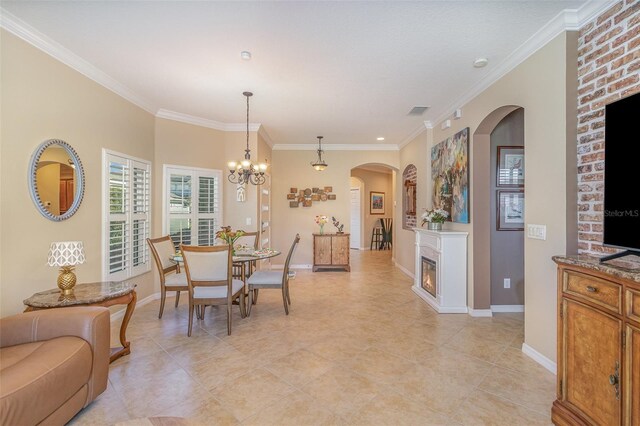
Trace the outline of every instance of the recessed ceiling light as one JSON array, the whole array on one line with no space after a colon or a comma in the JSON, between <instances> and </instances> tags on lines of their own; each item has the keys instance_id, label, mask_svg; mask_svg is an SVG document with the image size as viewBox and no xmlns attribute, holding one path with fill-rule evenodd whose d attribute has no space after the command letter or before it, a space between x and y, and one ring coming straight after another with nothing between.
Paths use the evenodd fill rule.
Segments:
<instances>
[{"instance_id":1,"label":"recessed ceiling light","mask_svg":"<svg viewBox=\"0 0 640 426\"><path fill-rule=\"evenodd\" d=\"M488 59L483 57L479 57L481 58L478 58L474 61L473 66L476 68L480 68L485 67L488 63Z\"/></svg>"},{"instance_id":2,"label":"recessed ceiling light","mask_svg":"<svg viewBox=\"0 0 640 426\"><path fill-rule=\"evenodd\" d=\"M383 141L386 139L383 137L377 137L377 141Z\"/></svg>"},{"instance_id":3,"label":"recessed ceiling light","mask_svg":"<svg viewBox=\"0 0 640 426\"><path fill-rule=\"evenodd\" d=\"M251 53L248 51L242 51L240 54L241 58L246 61L251 60Z\"/></svg>"}]
</instances>

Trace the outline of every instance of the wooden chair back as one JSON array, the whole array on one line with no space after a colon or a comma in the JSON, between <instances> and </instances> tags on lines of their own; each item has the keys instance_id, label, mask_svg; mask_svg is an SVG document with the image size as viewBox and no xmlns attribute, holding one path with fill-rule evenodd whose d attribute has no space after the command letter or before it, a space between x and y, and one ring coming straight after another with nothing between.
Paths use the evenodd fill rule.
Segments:
<instances>
[{"instance_id":1,"label":"wooden chair back","mask_svg":"<svg viewBox=\"0 0 640 426\"><path fill-rule=\"evenodd\" d=\"M244 235L236 240L236 245L240 245L249 246L253 247L256 251L259 247L259 241L258 237L259 233L257 232L246 232Z\"/></svg>"},{"instance_id":2,"label":"wooden chair back","mask_svg":"<svg viewBox=\"0 0 640 426\"><path fill-rule=\"evenodd\" d=\"M288 253L285 263L283 273L283 285L285 285L288 281L289 275L289 271L290 263L294 253L300 240L300 236L301 235L297 234L296 235Z\"/></svg>"},{"instance_id":3,"label":"wooden chair back","mask_svg":"<svg viewBox=\"0 0 640 426\"><path fill-rule=\"evenodd\" d=\"M169 235L163 237L152 239L147 237L147 240L160 276L161 281L164 285L165 279L165 275L171 272L177 272L178 265L170 260L170 258L175 252L173 243Z\"/></svg>"}]
</instances>

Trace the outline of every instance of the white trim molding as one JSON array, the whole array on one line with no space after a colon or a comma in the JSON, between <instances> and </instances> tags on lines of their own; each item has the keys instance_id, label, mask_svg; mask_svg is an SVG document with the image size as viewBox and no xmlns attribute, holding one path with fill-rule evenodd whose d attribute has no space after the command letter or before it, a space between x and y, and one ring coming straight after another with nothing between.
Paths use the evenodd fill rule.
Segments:
<instances>
[{"instance_id":1,"label":"white trim molding","mask_svg":"<svg viewBox=\"0 0 640 426\"><path fill-rule=\"evenodd\" d=\"M534 349L530 346L523 342L522 348L522 352L530 358L554 374L557 374L557 364Z\"/></svg>"},{"instance_id":2,"label":"white trim molding","mask_svg":"<svg viewBox=\"0 0 640 426\"><path fill-rule=\"evenodd\" d=\"M258 133L265 141L269 147L273 149L274 143L270 136L266 130L264 125L260 125L259 130L258 128Z\"/></svg>"},{"instance_id":3,"label":"white trim molding","mask_svg":"<svg viewBox=\"0 0 640 426\"><path fill-rule=\"evenodd\" d=\"M312 269L312 265L310 264L290 264L290 269ZM272 270L283 270L284 268L284 264L272 264L271 267Z\"/></svg>"},{"instance_id":4,"label":"white trim molding","mask_svg":"<svg viewBox=\"0 0 640 426\"><path fill-rule=\"evenodd\" d=\"M468 311L469 315L473 317L491 317L493 316L492 311L491 309L474 309L470 307L469 306Z\"/></svg>"},{"instance_id":5,"label":"white trim molding","mask_svg":"<svg viewBox=\"0 0 640 426\"><path fill-rule=\"evenodd\" d=\"M524 305L491 305L491 311L495 313L519 313L524 312Z\"/></svg>"},{"instance_id":6,"label":"white trim molding","mask_svg":"<svg viewBox=\"0 0 640 426\"><path fill-rule=\"evenodd\" d=\"M137 300L135 305L137 308L141 307L161 298L161 293L157 292L150 295L140 300ZM126 311L126 307L125 307L111 314L110 319L112 323L119 321L123 318Z\"/></svg>"},{"instance_id":7,"label":"white trim molding","mask_svg":"<svg viewBox=\"0 0 640 426\"><path fill-rule=\"evenodd\" d=\"M9 12L5 9L0 7L0 26L16 36L30 44L109 90L135 105L154 115L158 108L153 103L142 97L124 85L71 51L39 31Z\"/></svg>"},{"instance_id":8,"label":"white trim molding","mask_svg":"<svg viewBox=\"0 0 640 426\"><path fill-rule=\"evenodd\" d=\"M323 151L399 151L398 145L392 144L323 144ZM272 148L273 150L286 151L315 151L318 149L316 144L275 144Z\"/></svg>"},{"instance_id":9,"label":"white trim molding","mask_svg":"<svg viewBox=\"0 0 640 426\"><path fill-rule=\"evenodd\" d=\"M394 258L393 263L395 267L396 267L406 275L413 279L415 279L415 277L414 273L409 270L401 265L397 262L396 262Z\"/></svg>"},{"instance_id":10,"label":"white trim molding","mask_svg":"<svg viewBox=\"0 0 640 426\"><path fill-rule=\"evenodd\" d=\"M246 123L225 123L217 121L194 116L164 109L159 109L155 115L155 117L169 120L190 124L222 131L246 131ZM249 130L253 132L258 132L261 126L261 123L250 123Z\"/></svg>"}]
</instances>

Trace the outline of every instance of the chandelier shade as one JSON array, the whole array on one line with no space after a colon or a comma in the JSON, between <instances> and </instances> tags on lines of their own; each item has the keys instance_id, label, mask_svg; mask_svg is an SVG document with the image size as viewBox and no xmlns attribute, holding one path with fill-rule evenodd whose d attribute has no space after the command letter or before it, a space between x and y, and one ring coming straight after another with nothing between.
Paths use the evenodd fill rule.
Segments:
<instances>
[{"instance_id":1,"label":"chandelier shade","mask_svg":"<svg viewBox=\"0 0 640 426\"><path fill-rule=\"evenodd\" d=\"M318 140L318 147L317 152L318 158L313 162L311 162L312 167L317 171L321 171L325 170L328 165L322 158L322 154L324 153L321 146L321 141L323 138L323 136L317 136Z\"/></svg>"},{"instance_id":2,"label":"chandelier shade","mask_svg":"<svg viewBox=\"0 0 640 426\"><path fill-rule=\"evenodd\" d=\"M246 120L246 146L244 159L240 161L229 161L227 164L229 171L228 180L232 183L243 185L250 183L254 185L261 185L266 181L265 173L268 167L266 163L253 164L251 160L249 144L249 100L253 93L251 92L243 92L243 94L246 98L247 107Z\"/></svg>"}]
</instances>

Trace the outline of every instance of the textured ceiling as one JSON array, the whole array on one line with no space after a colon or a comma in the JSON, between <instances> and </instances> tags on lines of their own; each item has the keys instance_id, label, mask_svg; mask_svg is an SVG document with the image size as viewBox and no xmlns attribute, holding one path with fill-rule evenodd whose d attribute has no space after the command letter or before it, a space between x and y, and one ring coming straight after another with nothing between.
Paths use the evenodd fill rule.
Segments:
<instances>
[{"instance_id":1,"label":"textured ceiling","mask_svg":"<svg viewBox=\"0 0 640 426\"><path fill-rule=\"evenodd\" d=\"M262 123L274 142L280 144L316 144L316 135L324 135L323 144L400 144L426 120L434 120L449 110L452 102L461 97L562 10L580 7L585 1L514 1L250 2L21 2L2 1L4 9L121 83L153 107L226 123L242 123L245 119L245 89L255 92L251 102L251 121ZM431 107L423 116L409 116L408 110L417 105ZM475 69L471 64L480 55L490 60L487 68ZM245 49L254 55L251 61L241 61L240 54ZM385 142L376 141L377 136L385 136Z\"/></svg>"}]
</instances>

